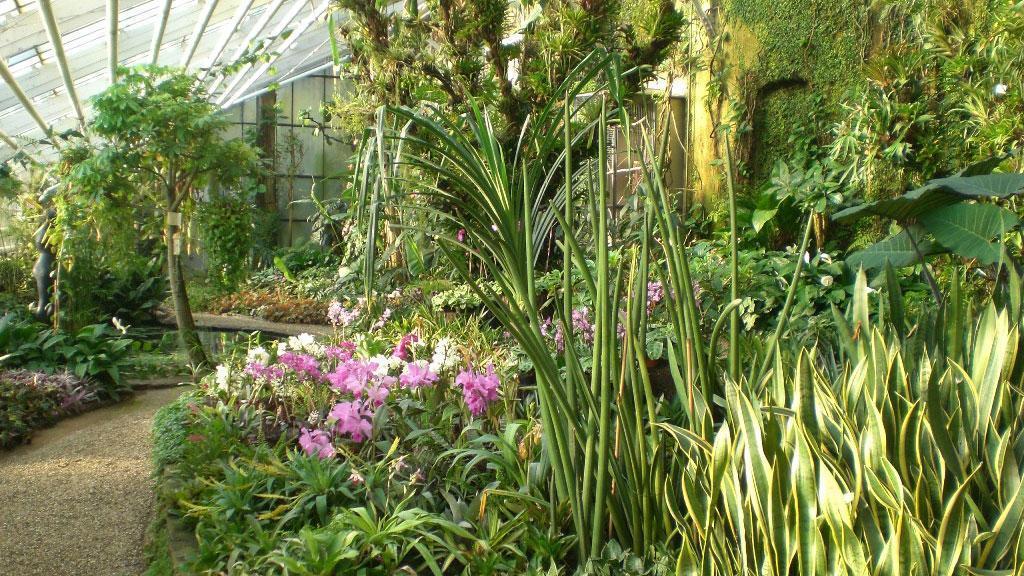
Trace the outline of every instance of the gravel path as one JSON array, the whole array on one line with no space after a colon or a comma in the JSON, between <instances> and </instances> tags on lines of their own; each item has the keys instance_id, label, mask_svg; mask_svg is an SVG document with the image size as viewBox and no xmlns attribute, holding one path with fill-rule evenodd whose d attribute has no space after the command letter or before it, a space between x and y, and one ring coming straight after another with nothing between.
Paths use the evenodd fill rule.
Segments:
<instances>
[{"instance_id":1,"label":"gravel path","mask_svg":"<svg viewBox=\"0 0 1024 576\"><path fill-rule=\"evenodd\" d=\"M138 575L145 570L142 548L153 507L153 495L151 489L150 433L152 418L157 409L175 399L184 391L181 387L142 392L122 403L61 422L55 427L38 432L31 444L0 455L0 575L35 576L109 576Z\"/></svg>"}]
</instances>

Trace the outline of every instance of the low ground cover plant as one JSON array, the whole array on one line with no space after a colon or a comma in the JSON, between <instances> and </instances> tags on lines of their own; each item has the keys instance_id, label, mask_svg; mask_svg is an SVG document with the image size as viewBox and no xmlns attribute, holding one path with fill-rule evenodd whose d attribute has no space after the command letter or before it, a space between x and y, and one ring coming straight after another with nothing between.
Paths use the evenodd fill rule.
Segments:
<instances>
[{"instance_id":1,"label":"low ground cover plant","mask_svg":"<svg viewBox=\"0 0 1024 576\"><path fill-rule=\"evenodd\" d=\"M35 320L21 319L11 313L0 318L0 367L21 368L49 373L66 371L78 377L92 380L97 386L97 392L102 400L117 400L130 389L120 373L135 345L131 339L123 337L112 325L98 324L87 326L75 332L46 328Z\"/></svg>"},{"instance_id":2,"label":"low ground cover plant","mask_svg":"<svg viewBox=\"0 0 1024 576\"><path fill-rule=\"evenodd\" d=\"M68 373L52 374L22 370L0 370L0 448L10 448L30 441L33 431L54 424L59 418L79 413L99 403L100 393L97 386Z\"/></svg>"}]
</instances>

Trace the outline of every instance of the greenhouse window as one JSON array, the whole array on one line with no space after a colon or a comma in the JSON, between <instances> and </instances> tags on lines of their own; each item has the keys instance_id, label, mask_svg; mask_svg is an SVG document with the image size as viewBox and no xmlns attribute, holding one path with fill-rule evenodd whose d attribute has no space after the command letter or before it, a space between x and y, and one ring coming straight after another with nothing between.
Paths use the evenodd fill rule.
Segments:
<instances>
[{"instance_id":1,"label":"greenhouse window","mask_svg":"<svg viewBox=\"0 0 1024 576\"><path fill-rule=\"evenodd\" d=\"M23 6L16 0L0 0L0 24L2 24L10 17L20 14L23 10Z\"/></svg>"},{"instance_id":2,"label":"greenhouse window","mask_svg":"<svg viewBox=\"0 0 1024 576\"><path fill-rule=\"evenodd\" d=\"M12 75L17 78L29 72L42 66L44 60L38 45L13 55L8 59L7 63Z\"/></svg>"}]
</instances>

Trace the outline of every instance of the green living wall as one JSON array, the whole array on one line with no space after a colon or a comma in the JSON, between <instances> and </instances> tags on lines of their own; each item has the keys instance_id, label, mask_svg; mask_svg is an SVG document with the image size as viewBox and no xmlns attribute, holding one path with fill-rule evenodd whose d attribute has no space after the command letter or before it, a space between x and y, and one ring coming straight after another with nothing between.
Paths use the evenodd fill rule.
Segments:
<instances>
[{"instance_id":1,"label":"green living wall","mask_svg":"<svg viewBox=\"0 0 1024 576\"><path fill-rule=\"evenodd\" d=\"M862 1L846 2L834 0L729 0L724 7L729 30L733 30L734 74L739 90L736 95L744 124L749 130L741 143L740 157L746 161L745 174L749 188L756 188L768 178L777 160L789 158L794 152L793 134L820 139L828 138L821 130L834 117L843 96L863 78L862 65L871 44L870 18L867 3Z\"/></svg>"}]
</instances>

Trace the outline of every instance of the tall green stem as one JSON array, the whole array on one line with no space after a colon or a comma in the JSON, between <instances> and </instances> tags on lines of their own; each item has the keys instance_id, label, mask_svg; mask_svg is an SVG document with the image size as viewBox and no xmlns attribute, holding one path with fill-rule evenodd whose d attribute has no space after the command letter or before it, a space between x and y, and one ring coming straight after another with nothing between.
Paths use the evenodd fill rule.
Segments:
<instances>
[{"instance_id":1,"label":"tall green stem","mask_svg":"<svg viewBox=\"0 0 1024 576\"><path fill-rule=\"evenodd\" d=\"M605 124L606 114L606 103L602 98L598 166L602 172L598 181L598 216L595 237L597 252L598 280L595 307L599 312L596 316L595 351L601 349L600 363L593 366L594 374L599 374L600 394L599 406L600 412L600 422L598 428L598 457L595 510L591 528L591 539L590 554L594 558L599 554L602 542L602 522L605 511L609 480L609 441L611 434L610 420L612 384L610 376L610 359L609 346L615 344L609 336L612 314L608 311L612 304L608 300L609 291L608 258L607 203L606 169L607 133Z\"/></svg>"},{"instance_id":2,"label":"tall green stem","mask_svg":"<svg viewBox=\"0 0 1024 576\"><path fill-rule=\"evenodd\" d=\"M724 139L725 149L725 169L728 194L730 225L730 274L731 278L730 295L731 302L737 300L739 291L738 238L735 189L732 164L731 145L727 132ZM738 308L734 308L730 313L729 320L730 327L728 365L729 375L733 382L737 382L739 378L739 341L740 317Z\"/></svg>"},{"instance_id":3,"label":"tall green stem","mask_svg":"<svg viewBox=\"0 0 1024 576\"><path fill-rule=\"evenodd\" d=\"M797 256L797 264L787 294L783 309L778 319L776 329L772 336L765 352L765 356L759 369L750 381L756 385L768 370L774 358L779 340L786 327L787 322L801 277L804 261L804 256L808 248L813 225L814 211L809 214Z\"/></svg>"}]
</instances>

